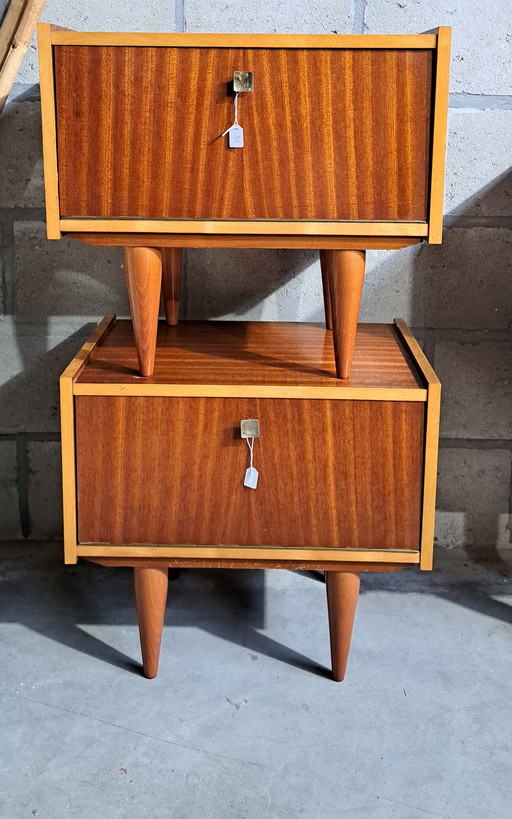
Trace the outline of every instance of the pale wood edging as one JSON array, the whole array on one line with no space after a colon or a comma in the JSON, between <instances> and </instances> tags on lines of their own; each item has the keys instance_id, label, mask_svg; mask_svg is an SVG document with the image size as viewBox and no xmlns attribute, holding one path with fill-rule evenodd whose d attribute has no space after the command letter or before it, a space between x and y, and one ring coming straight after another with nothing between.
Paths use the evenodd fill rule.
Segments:
<instances>
[{"instance_id":1,"label":"pale wood edging","mask_svg":"<svg viewBox=\"0 0 512 819\"><path fill-rule=\"evenodd\" d=\"M77 545L76 553L78 557L140 557L183 558L255 559L308 560L370 563L394 563L417 564L420 558L418 550L380 550L321 548L315 549L304 547L242 547L234 545L218 547L214 546L179 545L165 546L137 544L82 544Z\"/></svg>"},{"instance_id":2,"label":"pale wood edging","mask_svg":"<svg viewBox=\"0 0 512 819\"><path fill-rule=\"evenodd\" d=\"M83 32L58 29L51 32L52 45L133 46L244 48L347 49L435 49L437 39L435 34L397 35L354 35L250 34L216 33L159 33L129 32Z\"/></svg>"},{"instance_id":3,"label":"pale wood edging","mask_svg":"<svg viewBox=\"0 0 512 819\"><path fill-rule=\"evenodd\" d=\"M38 24L38 48L40 79L41 108L43 151L44 179L46 209L47 239L61 239L61 233L59 224L60 216L60 207L58 187L58 170L57 147L53 58L51 39L51 32L49 24Z\"/></svg>"},{"instance_id":4,"label":"pale wood edging","mask_svg":"<svg viewBox=\"0 0 512 819\"><path fill-rule=\"evenodd\" d=\"M415 389L347 387L313 387L260 385L174 384L118 384L76 383L72 386L74 395L101 396L190 397L214 397L281 398L396 401L426 402L427 390L420 388Z\"/></svg>"},{"instance_id":5,"label":"pale wood edging","mask_svg":"<svg viewBox=\"0 0 512 819\"><path fill-rule=\"evenodd\" d=\"M62 232L152 233L182 233L227 234L274 234L326 236L397 236L426 237L428 232L427 222L382 222L318 221L214 220L173 219L118 218L110 219L82 217L67 218L60 219L59 225Z\"/></svg>"},{"instance_id":6,"label":"pale wood edging","mask_svg":"<svg viewBox=\"0 0 512 819\"><path fill-rule=\"evenodd\" d=\"M64 554L65 563L77 563L76 549L77 527L75 438L73 380L85 365L89 358L94 348L106 334L115 320L115 316L107 316L99 324L60 377L61 455L62 466L63 504Z\"/></svg>"},{"instance_id":7,"label":"pale wood edging","mask_svg":"<svg viewBox=\"0 0 512 819\"><path fill-rule=\"evenodd\" d=\"M426 419L424 453L424 479L420 547L420 570L431 570L433 563L433 553L437 476L441 391L441 384L434 370L430 364L417 341L404 321L400 319L395 319L395 324L403 340L410 352L427 383Z\"/></svg>"},{"instance_id":8,"label":"pale wood edging","mask_svg":"<svg viewBox=\"0 0 512 819\"><path fill-rule=\"evenodd\" d=\"M438 28L437 47L435 57L435 78L434 117L432 135L431 183L429 213L429 223L428 242L434 244L440 244L442 240L446 143L448 108L451 34L451 28L444 26Z\"/></svg>"}]
</instances>

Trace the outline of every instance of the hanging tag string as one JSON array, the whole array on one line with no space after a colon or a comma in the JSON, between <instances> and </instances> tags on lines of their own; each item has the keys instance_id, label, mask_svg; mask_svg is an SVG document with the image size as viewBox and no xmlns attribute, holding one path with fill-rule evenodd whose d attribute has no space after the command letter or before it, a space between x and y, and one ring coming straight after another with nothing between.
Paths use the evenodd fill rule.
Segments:
<instances>
[{"instance_id":1,"label":"hanging tag string","mask_svg":"<svg viewBox=\"0 0 512 819\"><path fill-rule=\"evenodd\" d=\"M246 469L244 482L244 486L253 489L257 488L259 472L253 466L253 451L255 438L246 439L250 452L250 466Z\"/></svg>"},{"instance_id":2,"label":"hanging tag string","mask_svg":"<svg viewBox=\"0 0 512 819\"><path fill-rule=\"evenodd\" d=\"M235 95L234 103L235 115L233 124L229 128L225 130L221 136L223 137L231 131L234 127L238 127L239 123L238 122L238 102L239 92L236 92Z\"/></svg>"},{"instance_id":3,"label":"hanging tag string","mask_svg":"<svg viewBox=\"0 0 512 819\"><path fill-rule=\"evenodd\" d=\"M254 438L247 438L246 441L248 445L250 452L250 467L252 470L253 464L253 458Z\"/></svg>"}]
</instances>

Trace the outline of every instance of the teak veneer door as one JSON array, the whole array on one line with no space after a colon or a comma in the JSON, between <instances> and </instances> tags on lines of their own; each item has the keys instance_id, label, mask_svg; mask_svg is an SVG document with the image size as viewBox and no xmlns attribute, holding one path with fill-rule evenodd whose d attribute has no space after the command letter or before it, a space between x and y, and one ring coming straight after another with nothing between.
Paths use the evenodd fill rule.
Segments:
<instances>
[{"instance_id":1,"label":"teak veneer door","mask_svg":"<svg viewBox=\"0 0 512 819\"><path fill-rule=\"evenodd\" d=\"M79 542L324 547L378 549L419 549L420 535L425 406L422 402L393 401L84 396L75 396ZM249 449L240 435L240 419L259 418L261 434L254 444L254 464L261 474L256 491L243 486L244 473L249 463Z\"/></svg>"},{"instance_id":2,"label":"teak veneer door","mask_svg":"<svg viewBox=\"0 0 512 819\"><path fill-rule=\"evenodd\" d=\"M117 217L177 219L427 221L432 101L432 50L423 49L190 48L55 45L54 53L60 217ZM254 92L239 95L239 118L246 139L243 150L230 149L222 133L233 123L234 107L230 82L236 69L254 72Z\"/></svg>"}]
</instances>

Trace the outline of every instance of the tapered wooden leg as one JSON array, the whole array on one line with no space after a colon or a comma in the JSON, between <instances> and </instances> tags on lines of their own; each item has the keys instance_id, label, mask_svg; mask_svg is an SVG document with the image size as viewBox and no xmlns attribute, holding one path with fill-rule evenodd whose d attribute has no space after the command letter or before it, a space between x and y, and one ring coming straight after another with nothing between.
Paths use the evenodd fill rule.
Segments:
<instances>
[{"instance_id":1,"label":"tapered wooden leg","mask_svg":"<svg viewBox=\"0 0 512 819\"><path fill-rule=\"evenodd\" d=\"M158 248L135 247L125 247L125 271L140 372L144 376L152 375L154 368L162 276L162 257L161 252Z\"/></svg>"},{"instance_id":2,"label":"tapered wooden leg","mask_svg":"<svg viewBox=\"0 0 512 819\"><path fill-rule=\"evenodd\" d=\"M327 571L325 574L329 624L333 680L340 681L344 679L349 653L353 626L358 599L360 584L359 574L339 571Z\"/></svg>"},{"instance_id":3,"label":"tapered wooden leg","mask_svg":"<svg viewBox=\"0 0 512 819\"><path fill-rule=\"evenodd\" d=\"M320 258L323 292L325 316L325 322L327 330L332 330L332 318L331 303L329 287L329 271L328 273L329 258L328 251L324 250L320 250Z\"/></svg>"},{"instance_id":4,"label":"tapered wooden leg","mask_svg":"<svg viewBox=\"0 0 512 819\"><path fill-rule=\"evenodd\" d=\"M168 568L134 568L134 577L135 598L139 627L140 638L144 675L148 678L154 678L157 674L168 587Z\"/></svg>"},{"instance_id":5,"label":"tapered wooden leg","mask_svg":"<svg viewBox=\"0 0 512 819\"><path fill-rule=\"evenodd\" d=\"M355 250L324 250L325 262L329 284L329 296L332 320L333 337L337 374L338 378L345 379L349 377L351 368L365 268L365 251Z\"/></svg>"},{"instance_id":6,"label":"tapered wooden leg","mask_svg":"<svg viewBox=\"0 0 512 819\"><path fill-rule=\"evenodd\" d=\"M179 314L180 282L181 276L182 248L167 247L162 249L163 283L163 294L166 319L166 324L173 326L178 324Z\"/></svg>"}]
</instances>

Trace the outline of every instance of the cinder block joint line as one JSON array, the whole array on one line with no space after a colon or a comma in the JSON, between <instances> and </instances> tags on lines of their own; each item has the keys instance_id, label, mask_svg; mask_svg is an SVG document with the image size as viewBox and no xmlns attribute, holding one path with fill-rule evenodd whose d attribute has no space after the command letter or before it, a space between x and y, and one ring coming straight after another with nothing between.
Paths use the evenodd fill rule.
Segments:
<instances>
[{"instance_id":1,"label":"cinder block joint line","mask_svg":"<svg viewBox=\"0 0 512 819\"><path fill-rule=\"evenodd\" d=\"M498 95L476 94L467 92L461 93L453 93L449 95L449 107L455 109L465 109L469 111L504 110L512 110L512 95Z\"/></svg>"},{"instance_id":2,"label":"cinder block joint line","mask_svg":"<svg viewBox=\"0 0 512 819\"><path fill-rule=\"evenodd\" d=\"M26 442L23 438L18 437L16 442L17 458L17 485L19 504L19 514L22 536L27 539L31 533L28 493L28 480L30 472Z\"/></svg>"},{"instance_id":3,"label":"cinder block joint line","mask_svg":"<svg viewBox=\"0 0 512 819\"><path fill-rule=\"evenodd\" d=\"M46 215L45 208L41 207L24 207L20 206L10 207L2 207L0 209L0 223L7 226L15 221L37 221L46 222Z\"/></svg>"},{"instance_id":4,"label":"cinder block joint line","mask_svg":"<svg viewBox=\"0 0 512 819\"><path fill-rule=\"evenodd\" d=\"M0 433L0 441L24 441L25 443L34 442L59 442L61 435L57 432L19 432L17 433Z\"/></svg>"},{"instance_id":5,"label":"cinder block joint line","mask_svg":"<svg viewBox=\"0 0 512 819\"><path fill-rule=\"evenodd\" d=\"M457 214L456 210L443 218L443 226L446 228L499 228L512 229L512 217L506 216L472 216L461 214Z\"/></svg>"},{"instance_id":6,"label":"cinder block joint line","mask_svg":"<svg viewBox=\"0 0 512 819\"><path fill-rule=\"evenodd\" d=\"M512 440L508 439L486 439L460 438L442 437L440 440L440 448L447 449L454 449L493 450L504 450L512 452Z\"/></svg>"},{"instance_id":7,"label":"cinder block joint line","mask_svg":"<svg viewBox=\"0 0 512 819\"><path fill-rule=\"evenodd\" d=\"M438 342L448 342L452 341L458 343L476 345L483 343L502 343L509 344L512 340L512 329L489 329L449 328L415 328L412 331L415 336L421 340L426 345Z\"/></svg>"},{"instance_id":8,"label":"cinder block joint line","mask_svg":"<svg viewBox=\"0 0 512 819\"><path fill-rule=\"evenodd\" d=\"M14 300L14 270L15 266L14 255L14 239L13 222L12 218L7 218L0 208L0 251L2 275L2 297L4 308L4 314L8 315L13 312Z\"/></svg>"},{"instance_id":9,"label":"cinder block joint line","mask_svg":"<svg viewBox=\"0 0 512 819\"><path fill-rule=\"evenodd\" d=\"M175 32L186 32L185 9L185 0L175 0Z\"/></svg>"},{"instance_id":10,"label":"cinder block joint line","mask_svg":"<svg viewBox=\"0 0 512 819\"><path fill-rule=\"evenodd\" d=\"M353 21L353 28L352 33L357 34L361 34L365 33L366 29L365 19L366 11L366 0L354 0Z\"/></svg>"}]
</instances>

